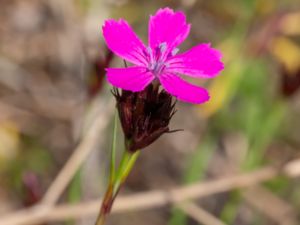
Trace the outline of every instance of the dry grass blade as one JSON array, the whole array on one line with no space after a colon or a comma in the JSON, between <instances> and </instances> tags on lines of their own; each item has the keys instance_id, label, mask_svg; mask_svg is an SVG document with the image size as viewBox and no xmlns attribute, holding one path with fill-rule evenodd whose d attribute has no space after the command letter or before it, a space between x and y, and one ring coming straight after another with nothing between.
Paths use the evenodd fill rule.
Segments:
<instances>
[{"instance_id":1,"label":"dry grass blade","mask_svg":"<svg viewBox=\"0 0 300 225\"><path fill-rule=\"evenodd\" d=\"M150 191L145 193L135 194L128 196L121 196L117 200L112 213L117 213L129 211L135 211L168 205L181 203L187 200L195 199L214 194L229 191L234 189L248 187L270 180L283 173L287 176L292 178L300 176L300 159L298 159L288 163L280 170L270 167L265 168L249 173L241 174L209 181L192 184L192 185L175 188L168 191ZM87 216L95 216L99 209L101 199L75 205L62 205L55 207L46 207L40 206L36 209L35 207L3 217L0 221L0 225L29 225L49 221L63 221L69 218L79 218Z\"/></svg>"},{"instance_id":2,"label":"dry grass blade","mask_svg":"<svg viewBox=\"0 0 300 225\"><path fill-rule=\"evenodd\" d=\"M190 203L184 203L177 206L179 208L183 211L189 216L201 224L206 225L227 225L221 221L213 215L208 212L200 207L194 203L188 202Z\"/></svg>"},{"instance_id":3,"label":"dry grass blade","mask_svg":"<svg viewBox=\"0 0 300 225\"><path fill-rule=\"evenodd\" d=\"M297 223L296 214L296 210L289 204L275 195L267 189L260 186L256 186L247 189L243 193L243 197L247 203L260 212L265 215L273 221L279 224L292 225L296 225Z\"/></svg>"},{"instance_id":4,"label":"dry grass blade","mask_svg":"<svg viewBox=\"0 0 300 225\"><path fill-rule=\"evenodd\" d=\"M80 167L90 152L95 148L96 144L99 140L99 134L103 131L107 124L109 120L107 119L111 113L113 106L112 101L108 107L103 105L99 106L99 107L103 108L102 113L98 116L82 141L71 156L58 175L46 193L42 201L42 205L48 205L50 206L55 204L67 186L74 176L79 167Z\"/></svg>"}]
</instances>

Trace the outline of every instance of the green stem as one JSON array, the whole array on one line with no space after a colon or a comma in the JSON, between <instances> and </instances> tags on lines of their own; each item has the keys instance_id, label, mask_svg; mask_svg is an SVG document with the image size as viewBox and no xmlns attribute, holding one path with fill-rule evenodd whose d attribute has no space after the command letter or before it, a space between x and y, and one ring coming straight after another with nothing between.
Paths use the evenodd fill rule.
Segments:
<instances>
[{"instance_id":1,"label":"green stem","mask_svg":"<svg viewBox=\"0 0 300 225\"><path fill-rule=\"evenodd\" d=\"M115 178L115 169L116 151L116 142L117 132L118 118L118 114L119 113L115 112L114 120L113 135L111 151L111 155L110 168L110 178L109 182L112 184Z\"/></svg>"},{"instance_id":2,"label":"green stem","mask_svg":"<svg viewBox=\"0 0 300 225\"><path fill-rule=\"evenodd\" d=\"M139 150L133 153L126 150L125 150L122 157L118 170L113 180L111 180L108 186L105 196L104 196L100 212L96 222L96 225L103 225L112 208L114 201L118 194L122 185L123 185L131 171L140 153L140 151Z\"/></svg>"},{"instance_id":3,"label":"green stem","mask_svg":"<svg viewBox=\"0 0 300 225\"><path fill-rule=\"evenodd\" d=\"M116 174L116 176L114 182L114 187L113 191L114 195L117 194L118 191L120 187L125 181L133 167L137 158L139 155L140 151L135 151L137 152L132 153L126 150L125 150L122 157L119 168Z\"/></svg>"}]
</instances>

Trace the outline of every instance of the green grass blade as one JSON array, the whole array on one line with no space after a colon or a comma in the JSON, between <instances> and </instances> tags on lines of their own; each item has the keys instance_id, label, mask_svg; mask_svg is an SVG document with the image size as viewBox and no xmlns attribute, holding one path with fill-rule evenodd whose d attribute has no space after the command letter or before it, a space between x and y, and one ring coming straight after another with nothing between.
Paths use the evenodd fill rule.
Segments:
<instances>
[{"instance_id":1,"label":"green grass blade","mask_svg":"<svg viewBox=\"0 0 300 225\"><path fill-rule=\"evenodd\" d=\"M113 182L115 178L116 158L116 141L118 125L118 115L117 111L115 112L114 121L113 133L112 144L111 150L110 167L110 183L114 183Z\"/></svg>"}]
</instances>

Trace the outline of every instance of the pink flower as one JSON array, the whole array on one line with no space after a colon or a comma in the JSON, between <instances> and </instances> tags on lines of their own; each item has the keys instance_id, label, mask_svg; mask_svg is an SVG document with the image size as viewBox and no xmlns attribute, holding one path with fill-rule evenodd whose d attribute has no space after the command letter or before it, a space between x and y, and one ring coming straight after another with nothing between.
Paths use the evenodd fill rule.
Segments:
<instances>
[{"instance_id":1,"label":"pink flower","mask_svg":"<svg viewBox=\"0 0 300 225\"><path fill-rule=\"evenodd\" d=\"M183 53L177 54L178 50L176 47L184 41L188 35L190 30L190 24L187 24L185 15L181 12L175 12L171 9L165 8L157 11L155 15L150 17L149 26L149 47L145 46L125 20L121 19L117 21L112 19L106 20L103 29L103 34L109 48L118 56L134 64L134 66L126 68L107 68L107 80L114 86L126 90L136 92L142 90L154 80L159 80L165 90L182 101L193 103L202 103L209 100L209 96L207 90L189 83L182 79L180 74L184 74L191 77L202 78L211 78L217 75L224 67L221 61L221 52L210 47L210 44L200 44Z\"/></svg>"}]
</instances>

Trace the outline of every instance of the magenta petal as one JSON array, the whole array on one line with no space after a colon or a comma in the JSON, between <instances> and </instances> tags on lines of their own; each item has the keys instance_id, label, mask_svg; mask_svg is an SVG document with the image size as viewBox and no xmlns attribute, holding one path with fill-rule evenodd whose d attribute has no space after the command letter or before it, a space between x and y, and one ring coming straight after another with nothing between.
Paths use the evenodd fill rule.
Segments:
<instances>
[{"instance_id":1,"label":"magenta petal","mask_svg":"<svg viewBox=\"0 0 300 225\"><path fill-rule=\"evenodd\" d=\"M153 74L147 71L147 69L142 67L130 67L128 68L108 68L106 69L107 73L107 78L108 80L113 86L127 90L135 92L143 90L154 78Z\"/></svg>"},{"instance_id":2,"label":"magenta petal","mask_svg":"<svg viewBox=\"0 0 300 225\"><path fill-rule=\"evenodd\" d=\"M117 21L111 19L106 21L102 28L104 37L108 47L117 55L124 59L137 65L146 65L147 63L145 54L146 50L145 46L142 42L137 36L129 25L126 21L121 19Z\"/></svg>"},{"instance_id":3,"label":"magenta petal","mask_svg":"<svg viewBox=\"0 0 300 225\"><path fill-rule=\"evenodd\" d=\"M222 69L223 71L224 66L221 60L222 55L219 51L210 47L210 44L201 44L194 47L188 51L184 53L175 56L168 60L169 67L168 70L174 73L181 73L195 77L199 77L210 78L216 76Z\"/></svg>"},{"instance_id":4,"label":"magenta petal","mask_svg":"<svg viewBox=\"0 0 300 225\"><path fill-rule=\"evenodd\" d=\"M206 89L193 85L185 81L176 75L174 74L162 74L159 78L160 81L165 90L182 101L197 104L203 103L209 100L209 95Z\"/></svg>"},{"instance_id":5,"label":"magenta petal","mask_svg":"<svg viewBox=\"0 0 300 225\"><path fill-rule=\"evenodd\" d=\"M169 8L165 8L163 9L159 9L155 15L150 17L149 26L149 44L152 49L154 49L163 43L166 43L169 50L170 51L175 47L184 41L188 34L190 29L190 25L186 23L186 18L183 12L175 12Z\"/></svg>"}]
</instances>

